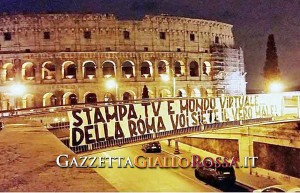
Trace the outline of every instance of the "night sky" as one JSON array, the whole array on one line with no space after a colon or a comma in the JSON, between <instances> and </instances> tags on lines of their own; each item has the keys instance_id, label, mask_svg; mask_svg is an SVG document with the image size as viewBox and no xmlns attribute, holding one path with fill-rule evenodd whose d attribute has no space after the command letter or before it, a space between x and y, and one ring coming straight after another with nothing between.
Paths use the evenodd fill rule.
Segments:
<instances>
[{"instance_id":1,"label":"night sky","mask_svg":"<svg viewBox=\"0 0 300 193\"><path fill-rule=\"evenodd\" d=\"M300 86L300 0L216 0L120 0L0 0L0 12L17 13L91 13L95 12L102 13L113 13L120 19L140 19L146 14L150 14L154 15L163 13L172 15L213 20L233 24L236 44L244 49L245 63L247 73L248 89L261 89L262 83L262 74L265 57L267 38L269 34L274 33L279 61L279 65L285 85L288 87Z\"/></svg>"}]
</instances>

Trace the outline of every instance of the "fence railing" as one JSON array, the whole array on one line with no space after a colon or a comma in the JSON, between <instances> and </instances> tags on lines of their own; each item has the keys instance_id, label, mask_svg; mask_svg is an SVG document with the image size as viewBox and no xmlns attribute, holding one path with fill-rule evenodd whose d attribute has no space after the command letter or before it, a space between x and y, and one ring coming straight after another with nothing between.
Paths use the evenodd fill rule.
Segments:
<instances>
[{"instance_id":1,"label":"fence railing","mask_svg":"<svg viewBox=\"0 0 300 193\"><path fill-rule=\"evenodd\" d=\"M162 98L140 99L129 100L107 101L101 101L94 103L79 103L72 105L66 105L48 106L40 107L28 108L24 108L9 110L0 110L0 118L5 117L15 117L22 116L41 115L56 112L64 112L72 110L85 108L92 107L98 107L110 105L128 104L139 103L147 102L166 101L181 99L186 100L184 99L207 98L211 98L209 97L171 97L167 98ZM280 94L284 97L292 98L291 97L291 96L295 96L300 97L300 92L286 92ZM298 110L300 104L297 102L292 106L288 103L286 107L285 106L282 108L289 108L293 107ZM247 94L247 96L250 95L258 95L256 94ZM239 95L230 95L233 97ZM259 94L262 95L269 95L267 94ZM272 95L269 96L272 97Z\"/></svg>"},{"instance_id":2,"label":"fence railing","mask_svg":"<svg viewBox=\"0 0 300 193\"><path fill-rule=\"evenodd\" d=\"M111 101L101 101L93 103L79 103L72 105L67 105L47 106L42 107L24 108L8 110L4 110L0 111L0 117L14 117L25 116L40 115L58 112L65 112L67 111L79 109L93 107L98 107L110 105L113 106L113 105L126 104L140 103L147 102L166 101L178 99L189 99L192 97L172 97L168 98L162 98L142 99L125 100Z\"/></svg>"}]
</instances>

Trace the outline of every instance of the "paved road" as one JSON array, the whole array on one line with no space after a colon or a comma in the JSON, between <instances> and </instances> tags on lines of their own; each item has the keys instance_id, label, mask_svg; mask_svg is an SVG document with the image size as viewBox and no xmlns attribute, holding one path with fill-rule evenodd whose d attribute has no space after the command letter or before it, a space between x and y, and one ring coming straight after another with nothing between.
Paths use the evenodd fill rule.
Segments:
<instances>
[{"instance_id":1,"label":"paved road","mask_svg":"<svg viewBox=\"0 0 300 193\"><path fill-rule=\"evenodd\" d=\"M191 168L185 168L187 169L179 168L175 169L169 168L147 168L143 169L135 168L117 168L118 162L117 160L113 164L113 168L100 168L94 169L115 187L119 191L150 191L154 192L159 191L186 192L219 192L220 190L208 185L194 177L194 170ZM111 157L130 157L133 161L135 156L139 155L147 157L166 157L170 158L171 156L165 152L159 153L145 153L141 150L141 146L135 146L131 147L107 152L103 153L95 154L92 156ZM122 165L124 165L125 161L122 161Z\"/></svg>"}]
</instances>

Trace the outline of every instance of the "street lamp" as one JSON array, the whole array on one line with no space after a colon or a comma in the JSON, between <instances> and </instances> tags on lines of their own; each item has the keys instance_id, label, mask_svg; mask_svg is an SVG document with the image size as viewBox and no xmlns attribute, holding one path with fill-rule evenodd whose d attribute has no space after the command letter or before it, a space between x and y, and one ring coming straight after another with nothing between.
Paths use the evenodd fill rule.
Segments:
<instances>
[{"instance_id":1,"label":"street lamp","mask_svg":"<svg viewBox=\"0 0 300 193\"><path fill-rule=\"evenodd\" d=\"M170 69L172 73L173 88L173 97L176 97L176 83L175 74L173 70L174 69ZM161 74L161 76L162 80L166 82L169 81L170 78L169 75L165 74Z\"/></svg>"},{"instance_id":2,"label":"street lamp","mask_svg":"<svg viewBox=\"0 0 300 193\"><path fill-rule=\"evenodd\" d=\"M26 91L26 90L25 86L19 83L18 83L11 85L9 88L9 93L13 96L14 104L14 108L17 109L17 98L23 96Z\"/></svg>"},{"instance_id":3,"label":"street lamp","mask_svg":"<svg viewBox=\"0 0 300 193\"><path fill-rule=\"evenodd\" d=\"M10 93L15 96L22 96L25 92L26 91L25 86L19 83L17 83L15 84L10 86L9 89Z\"/></svg>"},{"instance_id":4,"label":"street lamp","mask_svg":"<svg viewBox=\"0 0 300 193\"><path fill-rule=\"evenodd\" d=\"M115 88L116 98L117 101L118 99L118 85L115 79L109 79L108 81L107 79L106 86L108 89L112 89Z\"/></svg>"},{"instance_id":5,"label":"street lamp","mask_svg":"<svg viewBox=\"0 0 300 193\"><path fill-rule=\"evenodd\" d=\"M280 82L273 82L269 85L269 89L270 93L278 93L283 91L283 84Z\"/></svg>"}]
</instances>

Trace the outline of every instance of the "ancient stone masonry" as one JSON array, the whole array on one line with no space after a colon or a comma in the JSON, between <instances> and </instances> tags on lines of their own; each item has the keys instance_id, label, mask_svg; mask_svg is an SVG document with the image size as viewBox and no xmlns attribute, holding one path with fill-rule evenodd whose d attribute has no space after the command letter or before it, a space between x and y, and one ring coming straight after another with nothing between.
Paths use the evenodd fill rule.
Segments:
<instances>
[{"instance_id":1,"label":"ancient stone masonry","mask_svg":"<svg viewBox=\"0 0 300 193\"><path fill-rule=\"evenodd\" d=\"M169 97L175 95L181 97L201 97L228 94L244 94L246 89L243 55L242 50L235 47L232 31L232 25L214 21L169 16L165 15L157 16L146 15L142 20L133 21L117 20L113 15L107 14L37 14L33 15L0 15L0 110L6 110L14 107L23 108L69 104L109 100L123 100L141 98L143 85L147 85L150 98ZM13 97L9 90L17 83L25 85L27 91L21 96ZM117 88L107 88L106 84L109 79L114 79L117 83ZM172 81L175 76L176 84L175 89ZM166 82L166 77L170 78Z\"/></svg>"}]
</instances>

